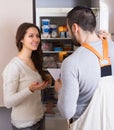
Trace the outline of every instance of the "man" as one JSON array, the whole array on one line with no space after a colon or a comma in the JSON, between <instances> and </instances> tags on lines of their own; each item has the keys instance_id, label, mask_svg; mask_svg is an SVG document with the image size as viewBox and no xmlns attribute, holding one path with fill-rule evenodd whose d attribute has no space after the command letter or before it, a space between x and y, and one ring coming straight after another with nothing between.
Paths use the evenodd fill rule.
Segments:
<instances>
[{"instance_id":1,"label":"man","mask_svg":"<svg viewBox=\"0 0 114 130\"><path fill-rule=\"evenodd\" d=\"M55 89L58 93L58 101L57 105L60 112L64 118L70 121L70 123L78 119L82 116L89 104L93 96L95 91L98 86L99 80L101 76L100 73L100 69L99 62L97 56L83 46L84 43L88 43L90 45L94 48L102 55L102 41L97 35L95 31L96 23L96 19L94 14L90 8L79 6L78 6L74 8L67 14L67 25L69 34L72 40L74 41L75 45L79 45L78 49L73 52L75 53L72 54L63 61L61 68L61 81L60 79L55 82ZM108 40L109 52L112 68L112 75L114 75L114 44L111 40L110 37Z\"/></svg>"}]
</instances>

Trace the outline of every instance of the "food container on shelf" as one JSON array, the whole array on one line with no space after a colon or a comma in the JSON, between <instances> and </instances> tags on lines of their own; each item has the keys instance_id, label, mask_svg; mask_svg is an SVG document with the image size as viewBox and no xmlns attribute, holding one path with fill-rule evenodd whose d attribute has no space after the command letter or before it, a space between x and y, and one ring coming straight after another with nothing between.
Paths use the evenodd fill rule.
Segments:
<instances>
[{"instance_id":1,"label":"food container on shelf","mask_svg":"<svg viewBox=\"0 0 114 130\"><path fill-rule=\"evenodd\" d=\"M42 19L42 26L47 25L49 26L50 24L50 19Z\"/></svg>"},{"instance_id":2,"label":"food container on shelf","mask_svg":"<svg viewBox=\"0 0 114 130\"><path fill-rule=\"evenodd\" d=\"M43 25L42 28L42 37L45 38L49 38L50 36L50 26L48 25Z\"/></svg>"},{"instance_id":3,"label":"food container on shelf","mask_svg":"<svg viewBox=\"0 0 114 130\"><path fill-rule=\"evenodd\" d=\"M54 51L62 51L62 47L54 47Z\"/></svg>"},{"instance_id":4,"label":"food container on shelf","mask_svg":"<svg viewBox=\"0 0 114 130\"><path fill-rule=\"evenodd\" d=\"M46 42L42 42L42 50L45 51L52 51L52 47L53 47L51 43Z\"/></svg>"},{"instance_id":5,"label":"food container on shelf","mask_svg":"<svg viewBox=\"0 0 114 130\"><path fill-rule=\"evenodd\" d=\"M59 35L61 38L65 38L66 36L67 29L66 25L62 25L64 26L59 26L58 29Z\"/></svg>"},{"instance_id":6,"label":"food container on shelf","mask_svg":"<svg viewBox=\"0 0 114 130\"><path fill-rule=\"evenodd\" d=\"M57 36L57 25L55 24L50 24L50 33L52 38L58 37Z\"/></svg>"}]
</instances>

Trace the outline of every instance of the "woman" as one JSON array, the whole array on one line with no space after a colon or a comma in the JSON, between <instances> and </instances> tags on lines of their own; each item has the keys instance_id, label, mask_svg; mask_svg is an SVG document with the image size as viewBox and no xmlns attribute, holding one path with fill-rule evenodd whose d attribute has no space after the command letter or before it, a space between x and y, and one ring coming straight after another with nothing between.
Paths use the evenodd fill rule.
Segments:
<instances>
[{"instance_id":1,"label":"woman","mask_svg":"<svg viewBox=\"0 0 114 130\"><path fill-rule=\"evenodd\" d=\"M43 75L42 66L42 62L41 39L41 35L38 27L31 23L24 23L19 26L19 27L16 34L16 44L19 51L16 57L13 58L6 67L3 72L3 85L4 103L7 108L12 108L11 117L11 119L13 130L44 130L44 113L42 104L41 99L41 90L45 88L48 84L48 80L47 82L44 73Z\"/></svg>"}]
</instances>

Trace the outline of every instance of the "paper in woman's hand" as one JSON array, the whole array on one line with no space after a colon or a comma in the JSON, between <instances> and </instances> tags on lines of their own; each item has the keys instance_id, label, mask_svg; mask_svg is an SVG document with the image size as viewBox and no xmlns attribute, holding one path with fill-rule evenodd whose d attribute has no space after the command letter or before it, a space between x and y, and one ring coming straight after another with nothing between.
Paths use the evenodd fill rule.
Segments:
<instances>
[{"instance_id":1,"label":"paper in woman's hand","mask_svg":"<svg viewBox=\"0 0 114 130\"><path fill-rule=\"evenodd\" d=\"M60 72L61 74L60 69L56 68L58 69L53 68L49 68L47 69L53 78L54 80L58 80L60 77Z\"/></svg>"}]
</instances>

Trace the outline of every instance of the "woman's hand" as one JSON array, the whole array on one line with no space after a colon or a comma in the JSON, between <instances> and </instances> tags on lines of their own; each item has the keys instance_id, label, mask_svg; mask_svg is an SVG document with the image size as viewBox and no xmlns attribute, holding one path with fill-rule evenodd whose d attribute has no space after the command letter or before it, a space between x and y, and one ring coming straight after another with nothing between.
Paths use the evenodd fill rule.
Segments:
<instances>
[{"instance_id":1,"label":"woman's hand","mask_svg":"<svg viewBox=\"0 0 114 130\"><path fill-rule=\"evenodd\" d=\"M61 79L59 79L55 81L54 87L56 92L58 92L62 86L62 84Z\"/></svg>"},{"instance_id":2,"label":"woman's hand","mask_svg":"<svg viewBox=\"0 0 114 130\"><path fill-rule=\"evenodd\" d=\"M105 31L106 30L100 30L98 33L98 37L103 40L104 39L110 39L111 41L111 34L110 33Z\"/></svg>"},{"instance_id":3,"label":"woman's hand","mask_svg":"<svg viewBox=\"0 0 114 130\"><path fill-rule=\"evenodd\" d=\"M33 82L29 88L31 92L34 92L36 90L41 90L45 89L48 85L48 81L44 81L40 83L38 82Z\"/></svg>"}]
</instances>

